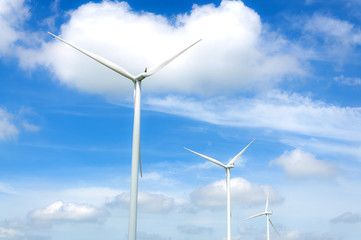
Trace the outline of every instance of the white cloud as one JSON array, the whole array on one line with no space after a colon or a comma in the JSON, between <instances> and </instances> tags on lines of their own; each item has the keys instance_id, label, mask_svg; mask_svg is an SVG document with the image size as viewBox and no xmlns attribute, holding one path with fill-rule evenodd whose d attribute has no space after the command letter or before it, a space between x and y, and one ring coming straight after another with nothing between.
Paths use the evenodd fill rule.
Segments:
<instances>
[{"instance_id":1,"label":"white cloud","mask_svg":"<svg viewBox=\"0 0 361 240\"><path fill-rule=\"evenodd\" d=\"M176 92L202 94L226 93L241 91L245 89L260 88L271 86L289 76L295 76L305 74L298 60L288 53L288 42L276 37L268 38L266 30L262 28L262 24L259 15L239 1L229 1L223 0L219 7L213 5L195 6L189 14L178 15L174 23L170 23L165 17L145 12L133 12L125 2L115 2L105 1L97 4L93 3L85 4L70 13L70 20L61 27L61 37L83 48L103 56L122 66L132 73L137 74L143 71L145 67L149 67L165 59L188 44L202 36L203 40L149 80L144 81L143 88L147 93ZM131 82L114 73L56 39L53 39L37 50L23 50L21 57L22 66L32 67L38 64L48 66L62 83L86 92L102 94L110 96L131 95L132 86Z\"/></svg>"},{"instance_id":2,"label":"white cloud","mask_svg":"<svg viewBox=\"0 0 361 240\"><path fill-rule=\"evenodd\" d=\"M26 235L24 233L15 229L7 228L0 227L0 239L5 239L3 240L12 239L21 239Z\"/></svg>"},{"instance_id":3,"label":"white cloud","mask_svg":"<svg viewBox=\"0 0 361 240\"><path fill-rule=\"evenodd\" d=\"M293 231L288 231L284 233L286 239L292 240L295 239L303 239L301 238L301 234L300 232L296 230L291 230Z\"/></svg>"},{"instance_id":4,"label":"white cloud","mask_svg":"<svg viewBox=\"0 0 361 240\"><path fill-rule=\"evenodd\" d=\"M196 235L206 233L211 234L213 231L213 229L209 227L204 227L192 225L181 225L177 228L179 232L184 233L190 235Z\"/></svg>"},{"instance_id":5,"label":"white cloud","mask_svg":"<svg viewBox=\"0 0 361 240\"><path fill-rule=\"evenodd\" d=\"M30 123L28 121L24 120L23 119L22 124L23 128L27 131L34 132L36 132L40 130L40 127Z\"/></svg>"},{"instance_id":6,"label":"white cloud","mask_svg":"<svg viewBox=\"0 0 361 240\"><path fill-rule=\"evenodd\" d=\"M335 240L340 240L345 238L341 237L340 237L336 234L329 233L325 232L311 232L303 233L296 230L292 230L292 231L285 232L282 236L283 237L286 239L291 240Z\"/></svg>"},{"instance_id":7,"label":"white cloud","mask_svg":"<svg viewBox=\"0 0 361 240\"><path fill-rule=\"evenodd\" d=\"M158 181L162 179L162 175L156 172L151 172L147 173L144 173L142 179L144 181Z\"/></svg>"},{"instance_id":8,"label":"white cloud","mask_svg":"<svg viewBox=\"0 0 361 240\"><path fill-rule=\"evenodd\" d=\"M308 136L304 137L295 136L297 137L288 136L280 140L281 143L286 144L295 148L299 148L306 149L311 152L328 156L338 157L338 158L347 156L347 159L353 159L349 156L356 160L361 160L361 143L358 141L353 142L347 141L343 141L341 142L336 140L320 138L312 137Z\"/></svg>"},{"instance_id":9,"label":"white cloud","mask_svg":"<svg viewBox=\"0 0 361 240\"><path fill-rule=\"evenodd\" d=\"M13 122L13 116L4 109L0 108L0 141L2 140L6 140L13 139L17 137L19 133L19 131Z\"/></svg>"},{"instance_id":10,"label":"white cloud","mask_svg":"<svg viewBox=\"0 0 361 240\"><path fill-rule=\"evenodd\" d=\"M356 47L361 46L361 29L357 26L350 22L336 18L331 16L320 14L316 14L307 20L303 30L306 33L312 34L308 36L320 43L316 48L314 45L314 49L319 51L321 49L326 53L327 61L330 60L329 56L345 56L349 54L356 54L352 50ZM339 58L334 58L339 60Z\"/></svg>"},{"instance_id":11,"label":"white cloud","mask_svg":"<svg viewBox=\"0 0 361 240\"><path fill-rule=\"evenodd\" d=\"M360 34L358 33L354 33L355 30L354 25L349 22L341 20L328 16L316 14L312 18L308 19L308 21L305 26L305 30L311 31L315 33L318 33L323 34L330 37L334 37L336 40L343 41L349 41L356 42L361 39L353 38L354 34Z\"/></svg>"},{"instance_id":12,"label":"white cloud","mask_svg":"<svg viewBox=\"0 0 361 240\"><path fill-rule=\"evenodd\" d=\"M305 152L300 149L295 149L291 151L285 151L280 157L275 159L270 162L270 165L277 165L282 167L286 173L288 177L296 179L301 179L305 178L314 177L326 178L335 176L336 172L336 168L330 163L316 159L315 155L311 154L312 153Z\"/></svg>"},{"instance_id":13,"label":"white cloud","mask_svg":"<svg viewBox=\"0 0 361 240\"><path fill-rule=\"evenodd\" d=\"M22 107L17 114L13 114L7 111L7 110L0 107L0 141L11 140L16 139L20 133L20 129L31 132L36 132L40 130L40 127L34 124L30 123L29 124L29 120L24 119L29 117L24 115L26 115L32 114L30 115L35 115L35 113L31 111L32 110L25 107Z\"/></svg>"},{"instance_id":14,"label":"white cloud","mask_svg":"<svg viewBox=\"0 0 361 240\"><path fill-rule=\"evenodd\" d=\"M96 208L90 205L85 204L69 203L64 203L61 201L57 201L47 207L43 209L38 209L33 211L28 214L29 219L43 223L53 224L59 222L100 222L104 221L107 214L104 210Z\"/></svg>"},{"instance_id":15,"label":"white cloud","mask_svg":"<svg viewBox=\"0 0 361 240\"><path fill-rule=\"evenodd\" d=\"M360 214L356 213L348 212L346 212L330 220L330 222L335 223L354 223L361 222L361 218Z\"/></svg>"},{"instance_id":16,"label":"white cloud","mask_svg":"<svg viewBox=\"0 0 361 240\"><path fill-rule=\"evenodd\" d=\"M0 3L0 27L1 31L0 46L0 56L6 54L13 52L14 48L14 43L22 37L23 33L20 27L24 21L29 15L28 8L24 5L24 0L2 0Z\"/></svg>"},{"instance_id":17,"label":"white cloud","mask_svg":"<svg viewBox=\"0 0 361 240\"><path fill-rule=\"evenodd\" d=\"M12 194L16 194L17 193L13 188L13 187L6 183L1 183L0 181L0 193Z\"/></svg>"},{"instance_id":18,"label":"white cloud","mask_svg":"<svg viewBox=\"0 0 361 240\"><path fill-rule=\"evenodd\" d=\"M28 122L30 121L27 120L23 118L31 116L36 116L37 114L31 108L24 106L22 106L18 112L18 116L21 120L22 119L21 123L20 123L24 130L27 131L32 132L36 132L40 130L40 127L34 124Z\"/></svg>"},{"instance_id":19,"label":"white cloud","mask_svg":"<svg viewBox=\"0 0 361 240\"><path fill-rule=\"evenodd\" d=\"M285 131L296 134L327 138L341 140L361 142L361 135L358 133L361 128L361 108L343 107L327 104L321 101L314 101L310 98L295 94L290 94L285 92L271 91L265 95L261 95L250 99L242 97L236 98L232 98L218 97L207 100L177 96L156 97L146 98L144 106L151 110L169 113L215 124L227 126L255 128L264 128L279 131Z\"/></svg>"},{"instance_id":20,"label":"white cloud","mask_svg":"<svg viewBox=\"0 0 361 240\"><path fill-rule=\"evenodd\" d=\"M334 77L334 79L335 81L345 85L352 86L360 86L361 84L361 78L355 77L346 77L343 75L339 75L341 76Z\"/></svg>"},{"instance_id":21,"label":"white cloud","mask_svg":"<svg viewBox=\"0 0 361 240\"><path fill-rule=\"evenodd\" d=\"M167 213L175 209L175 200L171 197L167 196L162 193L154 193L138 192L138 207L140 212L149 213ZM111 207L116 207L129 208L129 200L130 198L129 193L123 193L118 195L107 203L106 206Z\"/></svg>"},{"instance_id":22,"label":"white cloud","mask_svg":"<svg viewBox=\"0 0 361 240\"><path fill-rule=\"evenodd\" d=\"M139 232L137 233L137 237L138 239L151 240L167 240L170 238L163 237L163 236L159 234L155 234L143 232Z\"/></svg>"},{"instance_id":23,"label":"white cloud","mask_svg":"<svg viewBox=\"0 0 361 240\"><path fill-rule=\"evenodd\" d=\"M272 189L268 187L255 184L251 183L245 179L237 177L239 178L231 178L231 196L232 206L243 206L243 207L260 204L265 204L266 198L266 191L270 190L270 202L278 202L282 200L280 196ZM195 190L190 194L191 202L191 210L194 205L196 211L197 210L207 209L214 210L222 209L226 204L226 184L225 180L219 180L208 185L200 187Z\"/></svg>"}]
</instances>

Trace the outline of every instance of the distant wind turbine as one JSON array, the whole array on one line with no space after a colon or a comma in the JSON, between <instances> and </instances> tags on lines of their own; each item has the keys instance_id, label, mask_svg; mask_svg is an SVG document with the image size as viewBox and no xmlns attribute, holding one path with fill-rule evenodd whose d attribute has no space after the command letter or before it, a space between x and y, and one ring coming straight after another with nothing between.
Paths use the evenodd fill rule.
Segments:
<instances>
[{"instance_id":1,"label":"distant wind turbine","mask_svg":"<svg viewBox=\"0 0 361 240\"><path fill-rule=\"evenodd\" d=\"M230 169L234 167L234 165L237 160L243 153L253 142L255 140L253 140L240 152L232 159L231 159L227 165L224 164L215 159L209 157L186 148L185 149L206 159L226 169L226 179L227 199L227 240L231 240L231 215L230 196Z\"/></svg>"},{"instance_id":2,"label":"distant wind turbine","mask_svg":"<svg viewBox=\"0 0 361 240\"><path fill-rule=\"evenodd\" d=\"M270 222L272 226L278 235L280 236L280 234L275 227L272 222L269 216L270 215L272 215L272 212L268 210L269 197L269 193L267 193L267 197L265 211L261 213L257 214L242 220L240 221L245 221L254 218L264 215L266 216L267 222L267 240L270 240L269 224Z\"/></svg>"},{"instance_id":3,"label":"distant wind turbine","mask_svg":"<svg viewBox=\"0 0 361 240\"><path fill-rule=\"evenodd\" d=\"M145 71L135 76L130 73L120 66L106 59L88 51L78 47L72 44L49 32L47 32L51 35L77 50L98 62L121 75L131 80L134 84L134 117L133 134L132 153L131 176L130 199L130 208L128 234L128 240L136 240L137 215L138 181L138 170L139 168L142 176L141 160L140 145L140 114L141 92L141 81L146 78L157 72L167 65L172 61L201 40L200 39L186 48L176 54L158 65L150 68L145 68Z\"/></svg>"}]
</instances>

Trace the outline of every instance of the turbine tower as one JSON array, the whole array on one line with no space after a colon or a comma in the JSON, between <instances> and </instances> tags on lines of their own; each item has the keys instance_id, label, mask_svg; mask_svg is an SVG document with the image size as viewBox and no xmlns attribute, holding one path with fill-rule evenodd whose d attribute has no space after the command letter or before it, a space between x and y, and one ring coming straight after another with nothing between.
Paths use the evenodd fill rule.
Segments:
<instances>
[{"instance_id":1,"label":"turbine tower","mask_svg":"<svg viewBox=\"0 0 361 240\"><path fill-rule=\"evenodd\" d=\"M245 221L254 218L264 215L266 216L267 225L266 223L267 229L267 240L270 240L269 222L272 226L278 235L280 235L279 233L273 224L269 216L270 215L272 215L272 211L269 211L268 209L269 197L269 193L267 193L266 205L265 210L264 212L257 214L242 220L240 221Z\"/></svg>"},{"instance_id":2,"label":"turbine tower","mask_svg":"<svg viewBox=\"0 0 361 240\"><path fill-rule=\"evenodd\" d=\"M253 140L240 152L232 159L231 159L227 165L226 165L215 159L209 157L186 148L185 149L210 161L221 167L225 168L226 172L226 180L227 200L227 240L231 240L231 215L230 196L230 169L234 167L234 165L237 160L243 153L253 142L255 140Z\"/></svg>"},{"instance_id":3,"label":"turbine tower","mask_svg":"<svg viewBox=\"0 0 361 240\"><path fill-rule=\"evenodd\" d=\"M135 76L130 73L120 66L106 59L88 51L78 47L72 44L49 32L47 32L51 35L70 46L84 54L103 65L123 76L129 79L133 82L134 86L134 118L133 133L132 152L131 175L130 200L129 218L128 235L128 240L136 240L137 216L138 180L138 170L139 168L142 176L141 160L140 145L140 116L141 94L141 81L157 72L167 65L172 61L201 40L200 39L186 48L176 54L158 65L150 68L145 68L145 71Z\"/></svg>"}]
</instances>

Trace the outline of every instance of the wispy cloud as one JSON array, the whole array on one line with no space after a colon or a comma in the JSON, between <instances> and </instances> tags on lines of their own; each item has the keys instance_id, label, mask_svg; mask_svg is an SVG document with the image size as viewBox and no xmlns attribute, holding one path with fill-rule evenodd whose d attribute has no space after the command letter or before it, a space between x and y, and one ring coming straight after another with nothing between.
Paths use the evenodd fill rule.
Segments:
<instances>
[{"instance_id":1,"label":"wispy cloud","mask_svg":"<svg viewBox=\"0 0 361 240\"><path fill-rule=\"evenodd\" d=\"M140 212L151 213L167 213L175 209L175 199L162 193L156 193L138 192L138 204ZM116 207L129 208L129 200L130 198L129 193L123 193L118 195L106 203L106 206L111 208Z\"/></svg>"},{"instance_id":2,"label":"wispy cloud","mask_svg":"<svg viewBox=\"0 0 361 240\"><path fill-rule=\"evenodd\" d=\"M209 227L205 227L192 225L181 225L177 228L179 232L184 233L190 235L196 235L200 234L205 233L211 234L213 231L213 229Z\"/></svg>"},{"instance_id":3,"label":"wispy cloud","mask_svg":"<svg viewBox=\"0 0 361 240\"><path fill-rule=\"evenodd\" d=\"M327 61L345 61L345 56L351 56L359 53L352 51L361 45L361 30L358 25L356 25L346 20L341 19L328 15L317 13L311 17L307 18L306 22L303 28L303 32L309 39L309 42L313 42L317 44L313 48L317 53L318 51L320 57ZM310 41L311 39L314 41Z\"/></svg>"},{"instance_id":4,"label":"wispy cloud","mask_svg":"<svg viewBox=\"0 0 361 240\"><path fill-rule=\"evenodd\" d=\"M17 193L15 189L8 184L6 183L1 183L0 181L0 193L12 194L16 194Z\"/></svg>"},{"instance_id":5,"label":"wispy cloud","mask_svg":"<svg viewBox=\"0 0 361 240\"><path fill-rule=\"evenodd\" d=\"M0 227L0 239L24 239L22 238L26 235L24 233L20 231L15 229L9 228Z\"/></svg>"},{"instance_id":6,"label":"wispy cloud","mask_svg":"<svg viewBox=\"0 0 361 240\"><path fill-rule=\"evenodd\" d=\"M334 81L335 81L341 84L351 86L360 86L361 84L361 78L355 77L346 77L343 75L339 75L341 76L334 77Z\"/></svg>"},{"instance_id":7,"label":"wispy cloud","mask_svg":"<svg viewBox=\"0 0 361 240\"><path fill-rule=\"evenodd\" d=\"M0 108L0 140L7 140L14 139L18 136L19 132L18 128L15 125L14 120L14 116L8 112L4 109Z\"/></svg>"},{"instance_id":8,"label":"wispy cloud","mask_svg":"<svg viewBox=\"0 0 361 240\"><path fill-rule=\"evenodd\" d=\"M354 223L361 222L361 215L357 213L347 212L344 213L330 220L330 222L335 223Z\"/></svg>"},{"instance_id":9,"label":"wispy cloud","mask_svg":"<svg viewBox=\"0 0 361 240\"><path fill-rule=\"evenodd\" d=\"M305 26L305 30L324 36L332 37L332 40L344 43L345 44L361 44L361 32L351 23L347 21L338 19L333 17L324 15L317 14L312 17L308 21Z\"/></svg>"},{"instance_id":10,"label":"wispy cloud","mask_svg":"<svg viewBox=\"0 0 361 240\"><path fill-rule=\"evenodd\" d=\"M3 141L8 140L12 140L17 138L23 130L31 132L36 132L40 130L40 127L34 124L30 123L27 119L29 114L35 115L33 114L36 114L30 110L32 109L22 107L19 111L18 113L11 113L5 109L0 107L0 141L3 140Z\"/></svg>"},{"instance_id":11,"label":"wispy cloud","mask_svg":"<svg viewBox=\"0 0 361 240\"><path fill-rule=\"evenodd\" d=\"M40 130L40 127L30 123L26 120L23 120L22 123L23 128L27 131L32 132L36 132Z\"/></svg>"},{"instance_id":12,"label":"wispy cloud","mask_svg":"<svg viewBox=\"0 0 361 240\"><path fill-rule=\"evenodd\" d=\"M284 131L295 134L341 140L361 142L361 136L357 133L361 126L361 108L356 108L335 106L321 101L315 101L308 97L290 93L277 91L272 91L264 95L260 95L253 98L247 98L243 97L235 98L229 98L221 97L204 100L193 98L176 96L156 97L150 97L145 99L145 107L152 110L169 113L219 125L238 127L263 128L278 131Z\"/></svg>"},{"instance_id":13,"label":"wispy cloud","mask_svg":"<svg viewBox=\"0 0 361 240\"><path fill-rule=\"evenodd\" d=\"M357 141L340 141L329 139L319 138L311 136L288 136L280 140L281 143L291 146L295 148L300 148L304 150L307 149L307 151L316 153L321 154L325 156L343 156L343 157L347 156L347 159L353 159L359 161L361 160L361 143Z\"/></svg>"}]
</instances>

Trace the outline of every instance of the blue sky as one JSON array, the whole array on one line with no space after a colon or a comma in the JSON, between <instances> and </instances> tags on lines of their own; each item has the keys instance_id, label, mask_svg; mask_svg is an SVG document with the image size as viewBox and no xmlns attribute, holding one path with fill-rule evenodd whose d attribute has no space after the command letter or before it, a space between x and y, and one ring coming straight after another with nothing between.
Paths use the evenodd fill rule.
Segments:
<instances>
[{"instance_id":1,"label":"blue sky","mask_svg":"<svg viewBox=\"0 0 361 240\"><path fill-rule=\"evenodd\" d=\"M266 219L240 220L264 210L266 192L270 192L271 219L285 240L319 240L359 239L361 212L359 201L361 197L361 112L360 108L361 74L361 27L360 0L252 1L81 1L43 1L1 0L0 7L0 148L0 239L78 239L127 239L128 205L133 115L131 82L89 59L47 34L48 30L81 47L114 61L133 74L140 73L200 38L200 42L161 71L143 81L141 124L143 177L139 183L138 239L226 239L225 171L186 151L183 146L227 163L232 158L252 140L256 139L231 171L232 211L232 236L234 240L266 238ZM280 239L272 229L271 239Z\"/></svg>"}]
</instances>

